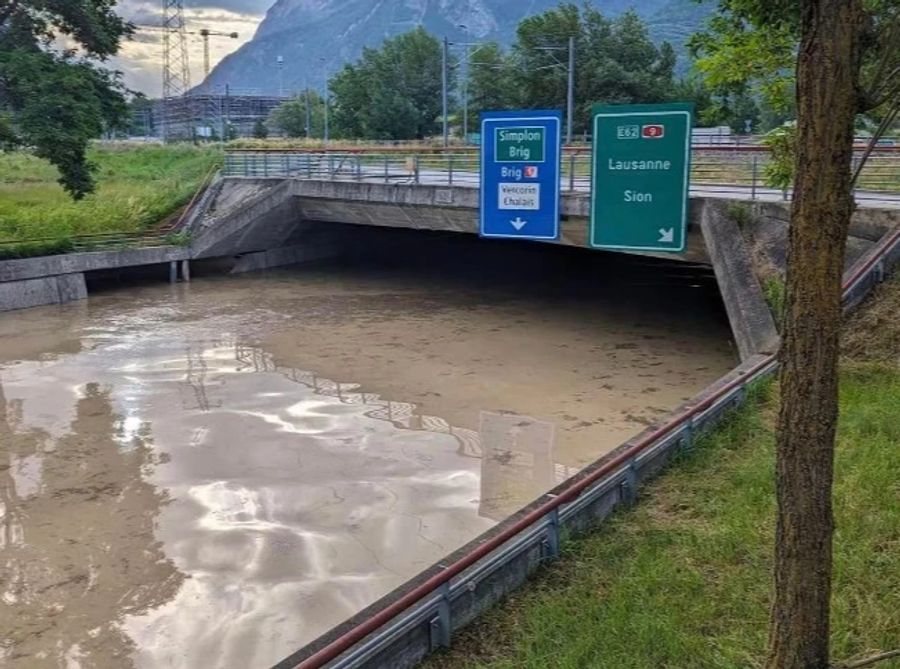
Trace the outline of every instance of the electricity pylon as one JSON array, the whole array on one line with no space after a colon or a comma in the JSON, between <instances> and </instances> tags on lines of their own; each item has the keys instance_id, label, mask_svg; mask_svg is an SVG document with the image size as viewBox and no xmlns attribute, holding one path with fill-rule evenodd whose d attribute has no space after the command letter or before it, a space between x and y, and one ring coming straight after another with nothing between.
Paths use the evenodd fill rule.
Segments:
<instances>
[{"instance_id":1,"label":"electricity pylon","mask_svg":"<svg viewBox=\"0 0 900 669\"><path fill-rule=\"evenodd\" d=\"M190 88L190 75L187 45L187 37L184 24L183 4L181 0L162 0L163 62L162 75L163 121L162 136L164 140L168 139L170 130L169 117L173 100L184 95Z\"/></svg>"}]
</instances>

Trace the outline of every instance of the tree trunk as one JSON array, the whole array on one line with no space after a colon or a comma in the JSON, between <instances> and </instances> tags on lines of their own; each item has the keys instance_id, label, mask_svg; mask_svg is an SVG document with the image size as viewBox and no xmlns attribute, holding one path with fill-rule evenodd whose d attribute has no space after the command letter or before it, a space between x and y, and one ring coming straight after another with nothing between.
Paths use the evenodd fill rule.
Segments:
<instances>
[{"instance_id":1,"label":"tree trunk","mask_svg":"<svg viewBox=\"0 0 900 669\"><path fill-rule=\"evenodd\" d=\"M850 179L859 68L858 37L862 13L858 0L801 0L801 38L797 66L798 139L787 270L787 301L781 355L781 401L778 424L776 463L777 516L773 605L771 609L767 669L825 669L828 665L833 522L832 499L834 441L837 418L837 371L845 242L853 206Z\"/></svg>"}]
</instances>

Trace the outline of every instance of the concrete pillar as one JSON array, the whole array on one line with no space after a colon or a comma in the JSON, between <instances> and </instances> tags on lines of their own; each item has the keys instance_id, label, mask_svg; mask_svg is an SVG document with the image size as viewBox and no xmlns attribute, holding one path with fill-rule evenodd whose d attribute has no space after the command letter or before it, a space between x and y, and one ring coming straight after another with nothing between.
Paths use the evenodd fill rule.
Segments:
<instances>
[{"instance_id":1,"label":"concrete pillar","mask_svg":"<svg viewBox=\"0 0 900 669\"><path fill-rule=\"evenodd\" d=\"M181 273L182 279L186 282L190 282L191 278L190 273L190 262L187 258L181 261Z\"/></svg>"},{"instance_id":2,"label":"concrete pillar","mask_svg":"<svg viewBox=\"0 0 900 669\"><path fill-rule=\"evenodd\" d=\"M178 261L169 261L169 281L173 284L177 282L178 278Z\"/></svg>"}]
</instances>

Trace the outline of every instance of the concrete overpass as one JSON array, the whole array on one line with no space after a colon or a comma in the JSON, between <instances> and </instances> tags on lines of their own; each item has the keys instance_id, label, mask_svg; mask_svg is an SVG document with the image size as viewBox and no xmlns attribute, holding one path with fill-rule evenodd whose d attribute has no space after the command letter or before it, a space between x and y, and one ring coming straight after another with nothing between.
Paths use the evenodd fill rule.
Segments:
<instances>
[{"instance_id":1,"label":"concrete overpass","mask_svg":"<svg viewBox=\"0 0 900 669\"><path fill-rule=\"evenodd\" d=\"M367 236L385 227L470 234L478 234L479 192L471 156L457 157L456 165L446 156L393 155L389 160L367 154L274 154L229 156L224 175L191 220L191 259L235 257L233 272L265 269L365 250ZM734 186L703 184L692 187L687 247L683 253L638 253L674 261L707 265L714 268L742 359L776 349L779 338L760 283L783 274L786 256L788 211L781 192L754 184ZM857 261L889 230L900 223L900 194L862 192L848 242L847 267ZM554 244L589 248L589 176L584 164L571 160L563 177L560 238Z\"/></svg>"}]
</instances>

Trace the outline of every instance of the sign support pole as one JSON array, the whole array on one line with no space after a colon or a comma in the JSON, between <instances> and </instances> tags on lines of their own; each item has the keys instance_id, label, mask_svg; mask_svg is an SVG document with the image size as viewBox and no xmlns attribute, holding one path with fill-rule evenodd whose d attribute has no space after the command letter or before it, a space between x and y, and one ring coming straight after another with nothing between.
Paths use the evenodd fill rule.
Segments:
<instances>
[{"instance_id":1,"label":"sign support pole","mask_svg":"<svg viewBox=\"0 0 900 669\"><path fill-rule=\"evenodd\" d=\"M449 142L448 111L448 59L449 41L445 35L442 45L442 119L443 141L443 146L448 148Z\"/></svg>"},{"instance_id":2,"label":"sign support pole","mask_svg":"<svg viewBox=\"0 0 900 669\"><path fill-rule=\"evenodd\" d=\"M573 137L574 91L575 46L575 40L574 36L570 36L568 40L569 61L568 66L567 93L567 115L566 144L571 145Z\"/></svg>"}]
</instances>

